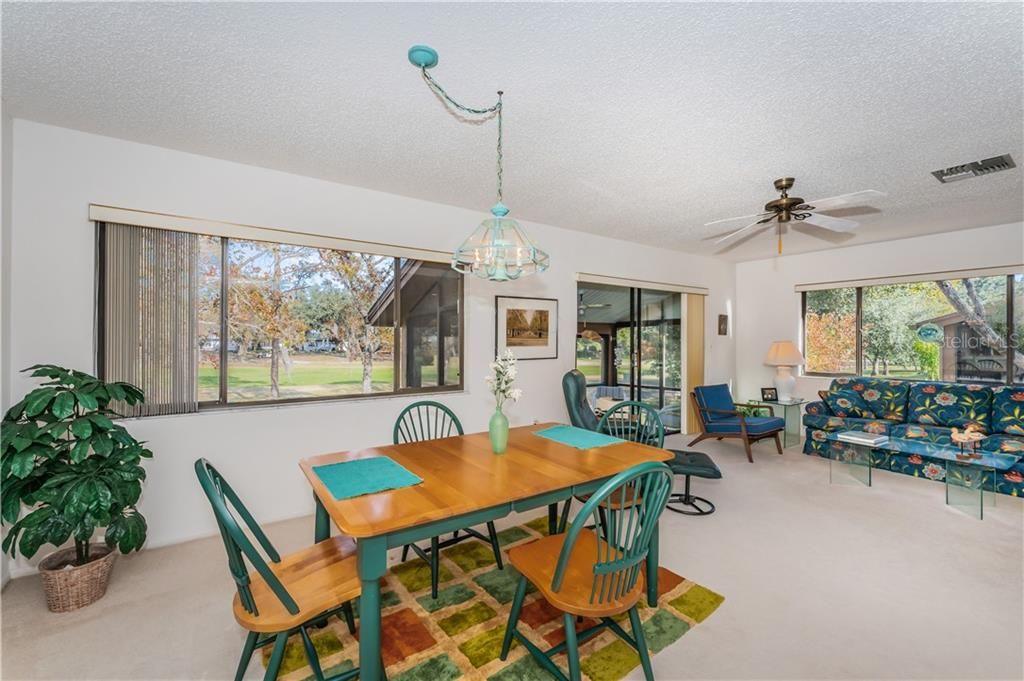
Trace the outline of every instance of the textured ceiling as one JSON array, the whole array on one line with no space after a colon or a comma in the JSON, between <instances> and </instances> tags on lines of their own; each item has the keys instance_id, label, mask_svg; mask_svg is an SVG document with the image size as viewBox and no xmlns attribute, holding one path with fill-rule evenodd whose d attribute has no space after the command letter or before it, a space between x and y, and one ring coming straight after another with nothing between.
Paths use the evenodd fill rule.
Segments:
<instances>
[{"instance_id":1,"label":"textured ceiling","mask_svg":"<svg viewBox=\"0 0 1024 681\"><path fill-rule=\"evenodd\" d=\"M929 171L1008 152L1022 164L1022 7L1021 3L561 5L480 4L360 5L322 4L19 4L3 3L3 94L5 110L13 116L485 211L493 201L494 125L460 124L429 92L404 55L412 43L428 43L441 53L434 75L457 99L474 106L490 105L499 86L506 91L506 202L520 218L687 251L714 252L705 221L753 213L775 196L770 180L783 174L797 177L794 194L812 199L869 188L890 193L870 210L851 215L864 224L852 237L796 226L785 239L788 253L1022 220L1022 169L947 185L936 183ZM766 257L775 251L768 234L746 240L722 254L735 259Z\"/></svg>"}]
</instances>

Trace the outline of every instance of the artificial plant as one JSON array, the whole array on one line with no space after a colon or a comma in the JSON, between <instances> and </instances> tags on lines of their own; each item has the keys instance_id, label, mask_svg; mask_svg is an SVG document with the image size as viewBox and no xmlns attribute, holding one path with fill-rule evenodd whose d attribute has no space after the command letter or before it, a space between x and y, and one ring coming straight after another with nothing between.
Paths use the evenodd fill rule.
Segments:
<instances>
[{"instance_id":1,"label":"artificial plant","mask_svg":"<svg viewBox=\"0 0 1024 681\"><path fill-rule=\"evenodd\" d=\"M143 402L143 391L124 382L105 383L92 375L52 365L38 365L23 370L35 377L49 379L8 410L3 419L0 446L0 511L3 523L11 525L2 545L3 552L32 558L43 544L61 545L73 537L76 553L76 566L90 562L90 542L97 529L106 528L104 543L125 553L140 549L146 539L147 523L136 507L147 472L139 463L153 453L110 418L117 415L110 407L112 400L134 405ZM22 515L23 505L31 510Z\"/></svg>"}]
</instances>

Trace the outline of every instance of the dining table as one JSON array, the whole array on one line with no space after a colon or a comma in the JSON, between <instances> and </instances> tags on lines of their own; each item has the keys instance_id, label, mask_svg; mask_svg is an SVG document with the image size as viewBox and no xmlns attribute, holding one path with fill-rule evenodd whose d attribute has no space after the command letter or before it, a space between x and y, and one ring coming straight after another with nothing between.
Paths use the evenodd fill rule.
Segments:
<instances>
[{"instance_id":1,"label":"dining table","mask_svg":"<svg viewBox=\"0 0 1024 681\"><path fill-rule=\"evenodd\" d=\"M494 454L487 432L319 455L301 460L300 467L312 488L315 501L315 541L329 539L331 520L341 533L356 540L358 572L362 590L359 602L359 657L363 681L377 681L383 677L381 657L381 621L380 578L386 574L388 550L525 511L547 507L549 532L556 532L558 502L596 491L605 480L639 463L669 461L673 456L665 450L627 440L585 450L536 434L559 424L547 423L511 428L505 453ZM337 500L314 469L318 466L386 456L423 481L414 485ZM655 529L646 561L647 597L651 606L657 602L658 533Z\"/></svg>"}]
</instances>

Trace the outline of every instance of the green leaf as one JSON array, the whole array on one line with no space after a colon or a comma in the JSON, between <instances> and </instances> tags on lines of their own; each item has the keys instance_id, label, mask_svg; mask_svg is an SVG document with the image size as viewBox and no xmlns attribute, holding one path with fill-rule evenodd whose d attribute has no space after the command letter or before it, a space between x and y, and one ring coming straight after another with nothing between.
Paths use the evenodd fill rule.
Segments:
<instances>
[{"instance_id":1,"label":"green leaf","mask_svg":"<svg viewBox=\"0 0 1024 681\"><path fill-rule=\"evenodd\" d=\"M140 549L146 540L147 526L144 517L132 508L127 514L113 518L106 531L105 542L112 548L115 544L122 553L126 553Z\"/></svg>"},{"instance_id":2,"label":"green leaf","mask_svg":"<svg viewBox=\"0 0 1024 681\"><path fill-rule=\"evenodd\" d=\"M19 529L12 529L7 535L0 546L0 550L13 556L14 554L13 547L20 531Z\"/></svg>"},{"instance_id":3,"label":"green leaf","mask_svg":"<svg viewBox=\"0 0 1024 681\"><path fill-rule=\"evenodd\" d=\"M80 406L87 411L92 411L98 409L99 405L97 399L91 393L79 392L77 395L77 399Z\"/></svg>"},{"instance_id":4,"label":"green leaf","mask_svg":"<svg viewBox=\"0 0 1024 681\"><path fill-rule=\"evenodd\" d=\"M89 440L95 453L101 456L107 456L114 450L114 444L112 440L104 434L98 433Z\"/></svg>"},{"instance_id":5,"label":"green leaf","mask_svg":"<svg viewBox=\"0 0 1024 681\"><path fill-rule=\"evenodd\" d=\"M106 385L106 390L112 400L125 400L126 394L122 384L116 383L111 383Z\"/></svg>"},{"instance_id":6,"label":"green leaf","mask_svg":"<svg viewBox=\"0 0 1024 681\"><path fill-rule=\"evenodd\" d=\"M110 419L100 414L93 414L88 416L89 420L99 429L104 430L110 430L114 425Z\"/></svg>"},{"instance_id":7,"label":"green leaf","mask_svg":"<svg viewBox=\"0 0 1024 681\"><path fill-rule=\"evenodd\" d=\"M20 515L21 505L21 500L19 492L21 483L14 483L14 485L5 486L0 504L0 513L4 521L11 524L16 523Z\"/></svg>"},{"instance_id":8,"label":"green leaf","mask_svg":"<svg viewBox=\"0 0 1024 681\"><path fill-rule=\"evenodd\" d=\"M88 417L75 419L71 426L71 430L74 435L80 438L88 438L91 434L93 429L90 421Z\"/></svg>"},{"instance_id":9,"label":"green leaf","mask_svg":"<svg viewBox=\"0 0 1024 681\"><path fill-rule=\"evenodd\" d=\"M69 455L71 462L77 464L84 460L88 455L90 448L90 441L84 439L76 442L74 446L71 449Z\"/></svg>"},{"instance_id":10,"label":"green leaf","mask_svg":"<svg viewBox=\"0 0 1024 681\"><path fill-rule=\"evenodd\" d=\"M54 398L51 410L54 416L59 419L63 419L69 416L74 412L75 400L73 393L69 392L61 392Z\"/></svg>"},{"instance_id":11,"label":"green leaf","mask_svg":"<svg viewBox=\"0 0 1024 681\"><path fill-rule=\"evenodd\" d=\"M35 461L35 455L30 451L16 453L12 458L11 467L11 473L17 477L23 479L27 477L33 470Z\"/></svg>"},{"instance_id":12,"label":"green leaf","mask_svg":"<svg viewBox=\"0 0 1024 681\"><path fill-rule=\"evenodd\" d=\"M40 388L31 392L25 399L25 409L24 414L28 417L33 417L43 412L50 403L57 391L53 388Z\"/></svg>"},{"instance_id":13,"label":"green leaf","mask_svg":"<svg viewBox=\"0 0 1024 681\"><path fill-rule=\"evenodd\" d=\"M45 531L40 528L27 528L22 534L18 545L18 549L21 554L27 558L32 558L45 541Z\"/></svg>"},{"instance_id":14,"label":"green leaf","mask_svg":"<svg viewBox=\"0 0 1024 681\"><path fill-rule=\"evenodd\" d=\"M55 546L59 546L68 540L72 531L72 527L60 516L55 515L45 526L46 542Z\"/></svg>"},{"instance_id":15,"label":"green leaf","mask_svg":"<svg viewBox=\"0 0 1024 681\"><path fill-rule=\"evenodd\" d=\"M22 416L25 406L25 400L23 399L11 407L5 414L3 420L6 422L14 422Z\"/></svg>"},{"instance_id":16,"label":"green leaf","mask_svg":"<svg viewBox=\"0 0 1024 681\"><path fill-rule=\"evenodd\" d=\"M91 515L85 514L79 522L73 529L76 540L86 542L90 541L95 531L96 525L94 520Z\"/></svg>"}]
</instances>

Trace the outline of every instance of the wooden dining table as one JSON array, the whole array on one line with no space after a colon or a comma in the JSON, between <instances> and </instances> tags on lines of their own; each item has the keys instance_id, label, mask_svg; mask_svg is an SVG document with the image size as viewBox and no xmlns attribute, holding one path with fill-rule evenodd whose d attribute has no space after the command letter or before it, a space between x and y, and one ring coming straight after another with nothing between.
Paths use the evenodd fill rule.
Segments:
<instances>
[{"instance_id":1,"label":"wooden dining table","mask_svg":"<svg viewBox=\"0 0 1024 681\"><path fill-rule=\"evenodd\" d=\"M579 449L537 435L533 432L559 424L547 423L510 429L507 450L498 456L492 452L487 432L440 439L320 455L301 460L300 467L313 489L316 504L315 541L329 539L332 519L340 532L356 540L359 578L361 582L359 656L363 681L382 679L381 644L380 579L387 571L387 550L520 512L547 506L549 529L554 533L557 520L557 503L573 496L594 492L607 479L638 463L670 460L673 456L666 450L627 441L590 449ZM420 484L336 501L313 469L317 466L377 456L388 457L424 480ZM647 597L652 606L657 599L658 534L655 530L647 559Z\"/></svg>"}]
</instances>

